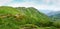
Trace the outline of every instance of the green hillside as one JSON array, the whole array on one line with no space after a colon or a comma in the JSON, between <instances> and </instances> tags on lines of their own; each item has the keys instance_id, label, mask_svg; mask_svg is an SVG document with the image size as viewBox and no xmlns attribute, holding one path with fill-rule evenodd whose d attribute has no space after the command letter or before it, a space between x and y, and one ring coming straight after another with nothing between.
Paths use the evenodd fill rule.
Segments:
<instances>
[{"instance_id":1,"label":"green hillside","mask_svg":"<svg viewBox=\"0 0 60 29\"><path fill-rule=\"evenodd\" d=\"M51 27L52 22L51 22L49 17L48 19L48 16L40 12L36 9L32 7L27 8L23 7L19 7L15 8L6 6L0 6L0 29L54 29L52 28L57 29L55 27Z\"/></svg>"},{"instance_id":2,"label":"green hillside","mask_svg":"<svg viewBox=\"0 0 60 29\"><path fill-rule=\"evenodd\" d=\"M17 10L14 8L6 6L1 6L0 9L0 14L18 14L19 13L18 10Z\"/></svg>"},{"instance_id":3,"label":"green hillside","mask_svg":"<svg viewBox=\"0 0 60 29\"><path fill-rule=\"evenodd\" d=\"M28 19L30 19L29 21L31 20L31 23L36 23L37 22L37 25L39 23L38 27L40 25L40 22L41 24L49 24L49 22L50 21L49 18L46 15L40 12L38 10L32 7L26 8L25 7L18 7L17 10L20 10L20 12L27 16L27 17L30 17ZM33 19L32 21L31 19ZM33 22L35 20L35 22Z\"/></svg>"}]
</instances>

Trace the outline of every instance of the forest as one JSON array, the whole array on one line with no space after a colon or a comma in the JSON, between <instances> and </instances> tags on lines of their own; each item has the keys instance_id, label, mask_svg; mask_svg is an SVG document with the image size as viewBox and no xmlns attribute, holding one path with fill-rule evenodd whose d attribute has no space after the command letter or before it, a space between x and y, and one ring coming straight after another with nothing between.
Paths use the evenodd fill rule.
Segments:
<instances>
[{"instance_id":1,"label":"forest","mask_svg":"<svg viewBox=\"0 0 60 29\"><path fill-rule=\"evenodd\" d=\"M0 6L0 29L60 29L60 20L57 20L58 18L57 17L54 17L51 15L51 16L49 16L37 10L36 8L33 8L33 7L28 7L27 9L26 7L10 7L10 6ZM54 18L53 20L52 18ZM57 16L57 15L54 15ZM60 18L59 19L60 19Z\"/></svg>"}]
</instances>

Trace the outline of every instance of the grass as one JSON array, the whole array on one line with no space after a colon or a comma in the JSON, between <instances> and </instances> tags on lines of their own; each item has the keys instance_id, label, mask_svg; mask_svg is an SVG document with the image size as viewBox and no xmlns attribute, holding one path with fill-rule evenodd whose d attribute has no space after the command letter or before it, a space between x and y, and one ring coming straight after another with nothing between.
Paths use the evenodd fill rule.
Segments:
<instances>
[{"instance_id":1,"label":"grass","mask_svg":"<svg viewBox=\"0 0 60 29\"><path fill-rule=\"evenodd\" d=\"M50 17L49 19L48 16L40 12L36 9L32 7L28 8L22 7L16 8L4 6L0 7L0 29L55 29L57 28L52 25L54 23L50 21ZM52 26L52 27L51 28L51 26Z\"/></svg>"}]
</instances>

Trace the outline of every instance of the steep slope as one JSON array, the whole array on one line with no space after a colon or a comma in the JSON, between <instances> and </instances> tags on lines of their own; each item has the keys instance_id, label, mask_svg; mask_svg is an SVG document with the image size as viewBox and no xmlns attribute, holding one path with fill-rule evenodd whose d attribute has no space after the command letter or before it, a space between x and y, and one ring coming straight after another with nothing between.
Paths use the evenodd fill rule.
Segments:
<instances>
[{"instance_id":1,"label":"steep slope","mask_svg":"<svg viewBox=\"0 0 60 29\"><path fill-rule=\"evenodd\" d=\"M27 8L23 7L14 8L12 7L11 7L4 6L0 7L0 26L1 24L0 29L20 29L21 24L22 25L29 24L33 24L39 26L49 26L50 22L50 20L47 16L40 12L36 9L32 7Z\"/></svg>"},{"instance_id":2,"label":"steep slope","mask_svg":"<svg viewBox=\"0 0 60 29\"><path fill-rule=\"evenodd\" d=\"M21 11L20 12L27 16L28 17L29 17L30 20L28 22L31 20L31 22L32 24L35 19L35 24L37 21L37 24L49 24L50 19L44 14L40 12L36 9L32 7L27 8L23 7L19 7L16 9ZM32 18L33 20L30 19Z\"/></svg>"}]
</instances>

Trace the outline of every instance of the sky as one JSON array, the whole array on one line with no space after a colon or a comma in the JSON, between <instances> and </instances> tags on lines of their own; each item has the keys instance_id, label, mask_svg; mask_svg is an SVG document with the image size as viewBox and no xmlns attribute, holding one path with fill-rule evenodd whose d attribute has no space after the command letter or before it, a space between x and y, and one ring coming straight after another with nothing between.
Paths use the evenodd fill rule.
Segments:
<instances>
[{"instance_id":1,"label":"sky","mask_svg":"<svg viewBox=\"0 0 60 29\"><path fill-rule=\"evenodd\" d=\"M60 11L60 0L0 0L0 6L6 6L19 7L33 7L39 10L42 10L40 9L45 10L51 10L56 11Z\"/></svg>"}]
</instances>

